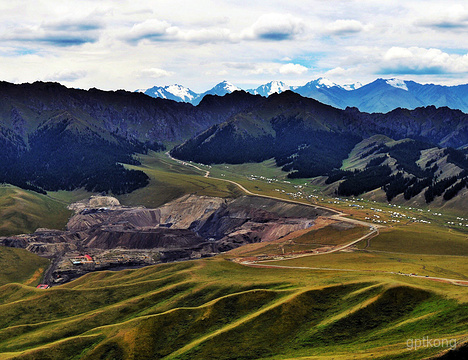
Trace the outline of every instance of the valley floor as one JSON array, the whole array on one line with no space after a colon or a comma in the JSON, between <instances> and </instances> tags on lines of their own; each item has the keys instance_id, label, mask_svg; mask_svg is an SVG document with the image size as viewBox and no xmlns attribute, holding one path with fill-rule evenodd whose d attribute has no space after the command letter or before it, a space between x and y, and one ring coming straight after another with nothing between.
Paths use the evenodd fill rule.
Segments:
<instances>
[{"instance_id":1,"label":"valley floor","mask_svg":"<svg viewBox=\"0 0 468 360\"><path fill-rule=\"evenodd\" d=\"M0 359L287 359L426 359L443 356L449 351L453 358L466 358L468 349L468 241L465 215L456 212L386 204L358 198L333 198L323 195L317 187L301 179L292 181L286 179L269 163L233 166L229 165L208 166L180 162L160 154L142 155L142 165L134 168L143 169L151 178L149 186L118 198L125 205L143 204L153 208L189 192L205 196L240 197L244 192L316 207L332 208L334 219L321 219L317 228L299 230L269 243L249 244L210 258L114 272L107 271L91 273L69 283L46 290L34 289L34 268L19 278L6 278L0 286Z\"/></svg>"}]
</instances>

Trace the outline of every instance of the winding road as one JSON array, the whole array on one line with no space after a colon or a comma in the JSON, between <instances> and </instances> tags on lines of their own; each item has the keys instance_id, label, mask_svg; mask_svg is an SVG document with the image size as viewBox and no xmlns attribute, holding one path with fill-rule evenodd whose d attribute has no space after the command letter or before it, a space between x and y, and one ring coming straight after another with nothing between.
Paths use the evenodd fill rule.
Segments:
<instances>
[{"instance_id":1,"label":"winding road","mask_svg":"<svg viewBox=\"0 0 468 360\"><path fill-rule=\"evenodd\" d=\"M348 214L333 209L318 205L309 204L294 200L284 199L268 195L254 193L235 181L210 176L210 171L202 169L195 165L172 157L168 151L166 154L170 159L183 165L192 167L204 173L204 177L231 183L235 185L248 195L273 199L312 207L318 209L323 209L335 213L330 218L341 221L369 227L371 231L363 236L346 244L334 248L325 252L315 253L299 254L286 258L273 261L288 260L295 258L318 255L323 255L341 251L365 239L379 235L379 228L384 228L385 226L345 217ZM323 268L315 267L303 267L260 264L273 260L255 261L242 261L238 263L246 266L257 267L295 269L321 270L328 271L364 272L381 273L396 275L407 276L425 279L444 282L460 286L468 286L468 280L445 278L402 273L387 271L368 270L348 269Z\"/></svg>"}]
</instances>

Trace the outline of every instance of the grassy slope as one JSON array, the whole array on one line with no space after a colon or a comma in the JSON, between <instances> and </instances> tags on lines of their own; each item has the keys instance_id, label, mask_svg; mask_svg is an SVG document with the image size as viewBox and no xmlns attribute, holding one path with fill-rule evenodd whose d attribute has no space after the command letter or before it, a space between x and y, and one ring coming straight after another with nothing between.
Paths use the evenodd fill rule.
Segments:
<instances>
[{"instance_id":1,"label":"grassy slope","mask_svg":"<svg viewBox=\"0 0 468 360\"><path fill-rule=\"evenodd\" d=\"M373 250L420 254L455 255L461 255L468 256L468 234L442 228L439 226L423 224L412 224L408 226L402 226L395 228L381 231L380 235L370 241L370 246L366 249Z\"/></svg>"},{"instance_id":2,"label":"grassy slope","mask_svg":"<svg viewBox=\"0 0 468 360\"><path fill-rule=\"evenodd\" d=\"M143 170L150 178L150 184L146 187L135 191L129 194L118 196L119 200L126 205L143 205L149 207L157 207L162 205L167 202L174 200L188 193L194 193L200 195L223 197L235 197L241 194L240 190L234 185L221 181L203 177L204 174L197 170L180 164L171 160L163 153L158 153L150 152L150 155L140 155L139 158L142 162L142 166L126 166L130 169Z\"/></svg>"},{"instance_id":3,"label":"grassy slope","mask_svg":"<svg viewBox=\"0 0 468 360\"><path fill-rule=\"evenodd\" d=\"M43 227L60 229L64 228L71 213L67 208L65 204L48 196L25 190L9 185L0 185L0 236L23 233L30 233L34 231L39 227Z\"/></svg>"},{"instance_id":4,"label":"grassy slope","mask_svg":"<svg viewBox=\"0 0 468 360\"><path fill-rule=\"evenodd\" d=\"M413 273L424 276L429 276L468 280L468 262L466 257L452 256L426 255L419 255L400 253L391 253L369 252L365 251L363 252L341 253L336 253L324 255L319 255L279 261L270 261L263 264L272 265L344 269L371 271L377 272L382 271L409 274Z\"/></svg>"},{"instance_id":5,"label":"grassy slope","mask_svg":"<svg viewBox=\"0 0 468 360\"><path fill-rule=\"evenodd\" d=\"M10 283L20 283L33 286L38 284L46 267L48 266L49 261L22 249L10 248L0 246L0 286Z\"/></svg>"},{"instance_id":6,"label":"grassy slope","mask_svg":"<svg viewBox=\"0 0 468 360\"><path fill-rule=\"evenodd\" d=\"M233 359L286 358L315 355L324 360L354 354L359 358L393 357L403 355L415 359L435 353L439 349L424 349L408 352L405 339L426 336L462 339L467 336L466 327L468 319L467 294L458 287L418 279L374 274L332 274L317 271L249 268L218 258L157 266L131 271L94 273L61 287L43 291L10 285L2 286L3 303L0 307L0 359L16 358L33 359L45 357L52 359L74 358L79 359L156 359L164 357L178 359ZM25 298L18 302L14 294L21 290Z\"/></svg>"},{"instance_id":7,"label":"grassy slope","mask_svg":"<svg viewBox=\"0 0 468 360\"><path fill-rule=\"evenodd\" d=\"M341 228L333 224L326 225L317 229L296 231L274 242L266 242L249 244L233 250L228 253L236 257L245 256L274 255L288 253L292 253L310 250L326 246L333 246L348 243L370 232L367 227L357 226L350 228Z\"/></svg>"}]
</instances>

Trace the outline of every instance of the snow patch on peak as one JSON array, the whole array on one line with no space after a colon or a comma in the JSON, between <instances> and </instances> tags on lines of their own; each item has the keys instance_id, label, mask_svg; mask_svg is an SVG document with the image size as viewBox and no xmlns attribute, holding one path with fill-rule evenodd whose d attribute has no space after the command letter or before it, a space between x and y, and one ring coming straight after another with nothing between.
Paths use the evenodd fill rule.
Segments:
<instances>
[{"instance_id":1,"label":"snow patch on peak","mask_svg":"<svg viewBox=\"0 0 468 360\"><path fill-rule=\"evenodd\" d=\"M404 80L397 79L393 78L394 79L390 79L386 80L386 83L391 86L397 88L402 89L406 91L408 91L408 88Z\"/></svg>"},{"instance_id":2,"label":"snow patch on peak","mask_svg":"<svg viewBox=\"0 0 468 360\"><path fill-rule=\"evenodd\" d=\"M177 97L179 97L185 101L190 101L194 99L194 94L191 90L180 85L174 84L175 85L170 85L165 87L164 89L168 92L172 94Z\"/></svg>"},{"instance_id":3,"label":"snow patch on peak","mask_svg":"<svg viewBox=\"0 0 468 360\"><path fill-rule=\"evenodd\" d=\"M281 93L287 90L291 89L292 88L284 83L285 82L279 81L271 81L267 83L262 85L255 89L250 89L246 91L248 92L255 95L259 95L267 97L275 93Z\"/></svg>"},{"instance_id":4,"label":"snow patch on peak","mask_svg":"<svg viewBox=\"0 0 468 360\"><path fill-rule=\"evenodd\" d=\"M241 89L232 84L227 81L224 81L222 82L216 86L222 88L231 93L235 91L241 90Z\"/></svg>"},{"instance_id":5,"label":"snow patch on peak","mask_svg":"<svg viewBox=\"0 0 468 360\"><path fill-rule=\"evenodd\" d=\"M350 91L358 89L363 86L362 83L358 82L351 84L347 84L340 86L344 89L348 91Z\"/></svg>"},{"instance_id":6,"label":"snow patch on peak","mask_svg":"<svg viewBox=\"0 0 468 360\"><path fill-rule=\"evenodd\" d=\"M329 80L321 77L316 80L317 84L321 86L322 87L330 88L331 87L337 86L338 85Z\"/></svg>"},{"instance_id":7,"label":"snow patch on peak","mask_svg":"<svg viewBox=\"0 0 468 360\"><path fill-rule=\"evenodd\" d=\"M280 81L273 81L266 85L269 85L268 95L270 95L274 93L280 93L284 91L289 90L289 86L288 86L284 83Z\"/></svg>"},{"instance_id":8,"label":"snow patch on peak","mask_svg":"<svg viewBox=\"0 0 468 360\"><path fill-rule=\"evenodd\" d=\"M154 90L154 95L155 97L159 97L165 99L167 98L163 91L163 89L159 89L155 91Z\"/></svg>"}]
</instances>

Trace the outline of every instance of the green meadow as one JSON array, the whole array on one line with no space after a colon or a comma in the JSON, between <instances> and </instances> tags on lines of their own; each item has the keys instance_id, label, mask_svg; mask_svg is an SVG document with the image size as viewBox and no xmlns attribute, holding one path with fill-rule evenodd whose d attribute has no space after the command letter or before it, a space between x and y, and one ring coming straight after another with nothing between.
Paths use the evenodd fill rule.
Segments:
<instances>
[{"instance_id":1,"label":"green meadow","mask_svg":"<svg viewBox=\"0 0 468 360\"><path fill-rule=\"evenodd\" d=\"M11 185L0 185L0 236L5 236L14 234L29 233L34 232L37 228L42 227L61 229L64 228L71 214L67 208L67 204L57 199L30 191L27 191Z\"/></svg>"},{"instance_id":2,"label":"green meadow","mask_svg":"<svg viewBox=\"0 0 468 360\"><path fill-rule=\"evenodd\" d=\"M376 359L417 359L438 353L440 348L407 349L407 340L429 336L433 338L456 339L459 343L466 341L468 317L468 293L457 286L401 276L372 273L340 273L311 270L259 268L248 267L217 257L210 259L154 266L137 270L92 273L68 284L43 291L19 284L9 284L1 286L0 359L202 359L276 359L297 358L334 359L339 358Z\"/></svg>"}]
</instances>

